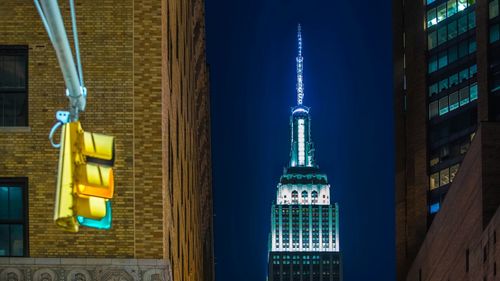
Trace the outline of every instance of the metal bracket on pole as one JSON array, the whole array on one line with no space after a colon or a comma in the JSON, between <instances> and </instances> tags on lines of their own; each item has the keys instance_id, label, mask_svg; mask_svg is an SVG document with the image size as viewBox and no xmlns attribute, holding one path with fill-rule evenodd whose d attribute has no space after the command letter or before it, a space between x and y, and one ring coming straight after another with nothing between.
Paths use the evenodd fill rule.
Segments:
<instances>
[{"instance_id":1,"label":"metal bracket on pole","mask_svg":"<svg viewBox=\"0 0 500 281\"><path fill-rule=\"evenodd\" d=\"M57 111L56 116L57 121L52 128L49 134L49 140L54 148L60 148L61 144L60 143L58 144L54 143L53 138L54 135L56 131L61 125L71 122L70 117L70 112L66 111Z\"/></svg>"}]
</instances>

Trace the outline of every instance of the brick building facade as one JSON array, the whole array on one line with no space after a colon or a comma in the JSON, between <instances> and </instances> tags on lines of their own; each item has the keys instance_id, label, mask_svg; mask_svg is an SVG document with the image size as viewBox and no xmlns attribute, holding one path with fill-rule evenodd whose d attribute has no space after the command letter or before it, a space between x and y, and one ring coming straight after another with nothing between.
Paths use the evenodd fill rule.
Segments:
<instances>
[{"instance_id":1,"label":"brick building facade","mask_svg":"<svg viewBox=\"0 0 500 281\"><path fill-rule=\"evenodd\" d=\"M32 1L5 0L0 2L0 49L25 51L27 59L26 92L26 122L2 123L0 130L0 179L5 185L21 181L26 199L22 257L0 257L0 280L213 280L213 254L209 86L205 50L204 2L200 0L184 1L162 1L144 0L122 1L111 0L91 1L76 1L77 18L84 77L88 92L87 107L80 119L84 130L116 136L115 180L116 190L113 200L113 228L107 231L84 228L77 234L63 232L52 223L57 171L58 150L51 147L47 137L51 127L55 122L55 111L67 109L68 101L64 94L65 87L54 50ZM69 25L69 6L63 0L60 4L67 28Z\"/></svg>"}]
</instances>

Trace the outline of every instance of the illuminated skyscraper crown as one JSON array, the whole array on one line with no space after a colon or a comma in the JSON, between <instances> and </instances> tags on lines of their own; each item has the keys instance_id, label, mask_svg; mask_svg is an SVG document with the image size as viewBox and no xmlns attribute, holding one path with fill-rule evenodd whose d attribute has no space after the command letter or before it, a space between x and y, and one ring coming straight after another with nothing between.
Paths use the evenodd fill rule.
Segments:
<instances>
[{"instance_id":1,"label":"illuminated skyscraper crown","mask_svg":"<svg viewBox=\"0 0 500 281\"><path fill-rule=\"evenodd\" d=\"M338 216L338 207L336 203L331 203L330 196L330 187L326 174L321 172L314 159L314 147L311 137L310 129L311 119L309 113L310 109L303 105L304 92L303 81L303 67L301 27L299 23L297 37L298 41L297 72L297 105L292 108L290 120L291 142L291 147L289 164L284 170L277 187L276 202L272 208L270 242L269 247L270 251L281 252L330 252L339 251Z\"/></svg>"}]
</instances>

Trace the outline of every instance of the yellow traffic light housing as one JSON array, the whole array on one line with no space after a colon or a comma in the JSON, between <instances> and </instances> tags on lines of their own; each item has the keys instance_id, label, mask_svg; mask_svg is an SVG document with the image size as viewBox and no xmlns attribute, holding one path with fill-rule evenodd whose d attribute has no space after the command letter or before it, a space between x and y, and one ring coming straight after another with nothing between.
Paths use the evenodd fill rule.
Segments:
<instances>
[{"instance_id":1,"label":"yellow traffic light housing","mask_svg":"<svg viewBox=\"0 0 500 281\"><path fill-rule=\"evenodd\" d=\"M114 137L94 133L84 132L79 121L63 123L62 127L57 185L54 220L57 225L67 231L78 232L80 225L102 229L109 229L111 225L111 205L109 201L114 196L114 179L112 166L114 162Z\"/></svg>"}]
</instances>

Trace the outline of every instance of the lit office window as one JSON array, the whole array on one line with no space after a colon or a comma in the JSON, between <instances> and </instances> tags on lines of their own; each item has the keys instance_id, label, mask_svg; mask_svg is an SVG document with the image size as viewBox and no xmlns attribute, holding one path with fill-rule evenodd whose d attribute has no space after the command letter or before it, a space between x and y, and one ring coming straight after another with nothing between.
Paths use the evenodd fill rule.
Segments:
<instances>
[{"instance_id":1,"label":"lit office window","mask_svg":"<svg viewBox=\"0 0 500 281\"><path fill-rule=\"evenodd\" d=\"M438 23L446 19L447 15L447 5L445 2L437 7L437 21Z\"/></svg>"},{"instance_id":2,"label":"lit office window","mask_svg":"<svg viewBox=\"0 0 500 281\"><path fill-rule=\"evenodd\" d=\"M458 92L453 92L455 93L450 94L449 99L449 107L450 111L457 109L459 107L459 103Z\"/></svg>"},{"instance_id":3,"label":"lit office window","mask_svg":"<svg viewBox=\"0 0 500 281\"><path fill-rule=\"evenodd\" d=\"M438 85L439 84L435 83L429 86L429 96L432 96L438 93Z\"/></svg>"},{"instance_id":4,"label":"lit office window","mask_svg":"<svg viewBox=\"0 0 500 281\"><path fill-rule=\"evenodd\" d=\"M449 78L449 83L450 87L455 86L453 85L458 85L459 82L458 73L456 73L452 75Z\"/></svg>"},{"instance_id":5,"label":"lit office window","mask_svg":"<svg viewBox=\"0 0 500 281\"><path fill-rule=\"evenodd\" d=\"M448 64L448 57L446 52L440 52L438 58L438 68L440 69L447 66Z\"/></svg>"},{"instance_id":6,"label":"lit office window","mask_svg":"<svg viewBox=\"0 0 500 281\"><path fill-rule=\"evenodd\" d=\"M438 187L439 187L439 173L435 173L430 176L430 190L432 190Z\"/></svg>"},{"instance_id":7,"label":"lit office window","mask_svg":"<svg viewBox=\"0 0 500 281\"><path fill-rule=\"evenodd\" d=\"M449 169L447 168L440 171L440 186L442 186L448 184L450 181L449 173Z\"/></svg>"},{"instance_id":8,"label":"lit office window","mask_svg":"<svg viewBox=\"0 0 500 281\"><path fill-rule=\"evenodd\" d=\"M461 11L465 9L466 7L467 9L467 0L458 0L458 11Z\"/></svg>"},{"instance_id":9,"label":"lit office window","mask_svg":"<svg viewBox=\"0 0 500 281\"><path fill-rule=\"evenodd\" d=\"M469 69L469 78L473 77L477 72L477 65L476 64L472 65Z\"/></svg>"},{"instance_id":10,"label":"lit office window","mask_svg":"<svg viewBox=\"0 0 500 281\"><path fill-rule=\"evenodd\" d=\"M437 61L437 57L435 55L431 57L430 57L428 65L428 73L432 73L436 71L437 71L438 67Z\"/></svg>"},{"instance_id":11,"label":"lit office window","mask_svg":"<svg viewBox=\"0 0 500 281\"><path fill-rule=\"evenodd\" d=\"M468 29L468 24L467 19L468 21L468 16L466 15L462 15L458 20L458 33L460 34L465 33Z\"/></svg>"},{"instance_id":12,"label":"lit office window","mask_svg":"<svg viewBox=\"0 0 500 281\"><path fill-rule=\"evenodd\" d=\"M27 46L0 46L0 127L27 126L28 117L27 96L27 73L28 51Z\"/></svg>"},{"instance_id":13,"label":"lit office window","mask_svg":"<svg viewBox=\"0 0 500 281\"><path fill-rule=\"evenodd\" d=\"M430 206L430 214L433 214L438 212L440 208L440 203L438 202L439 203L435 203Z\"/></svg>"},{"instance_id":14,"label":"lit office window","mask_svg":"<svg viewBox=\"0 0 500 281\"><path fill-rule=\"evenodd\" d=\"M477 45L475 40L471 40L470 42L469 40L469 48L468 52L471 53L475 52L477 49Z\"/></svg>"},{"instance_id":15,"label":"lit office window","mask_svg":"<svg viewBox=\"0 0 500 281\"><path fill-rule=\"evenodd\" d=\"M499 0L494 0L489 2L489 19L492 19L498 16L499 14Z\"/></svg>"},{"instance_id":16,"label":"lit office window","mask_svg":"<svg viewBox=\"0 0 500 281\"><path fill-rule=\"evenodd\" d=\"M472 12L468 14L468 28L471 29L475 28L476 24L475 12Z\"/></svg>"},{"instance_id":17,"label":"lit office window","mask_svg":"<svg viewBox=\"0 0 500 281\"><path fill-rule=\"evenodd\" d=\"M449 112L448 104L448 98L447 96L440 99L439 100L439 115L443 115Z\"/></svg>"},{"instance_id":18,"label":"lit office window","mask_svg":"<svg viewBox=\"0 0 500 281\"><path fill-rule=\"evenodd\" d=\"M439 92L443 91L444 90L448 89L448 79L444 79L440 81L439 84Z\"/></svg>"},{"instance_id":19,"label":"lit office window","mask_svg":"<svg viewBox=\"0 0 500 281\"><path fill-rule=\"evenodd\" d=\"M467 68L459 72L459 76L460 82L462 82L466 81L469 77L469 69Z\"/></svg>"},{"instance_id":20,"label":"lit office window","mask_svg":"<svg viewBox=\"0 0 500 281\"><path fill-rule=\"evenodd\" d=\"M447 4L447 15L448 17L452 16L457 13L457 0L449 0Z\"/></svg>"},{"instance_id":21,"label":"lit office window","mask_svg":"<svg viewBox=\"0 0 500 281\"><path fill-rule=\"evenodd\" d=\"M477 83L475 83L471 85L469 89L470 89L470 101L476 100L478 97L478 90Z\"/></svg>"},{"instance_id":22,"label":"lit office window","mask_svg":"<svg viewBox=\"0 0 500 281\"><path fill-rule=\"evenodd\" d=\"M437 38L437 32L435 31L428 33L428 49L430 50L436 47L437 47L438 43Z\"/></svg>"},{"instance_id":23,"label":"lit office window","mask_svg":"<svg viewBox=\"0 0 500 281\"><path fill-rule=\"evenodd\" d=\"M26 219L27 215L26 212L27 204L25 196L26 196L26 181L20 180L0 179L0 256L25 256L27 251L26 250Z\"/></svg>"},{"instance_id":24,"label":"lit office window","mask_svg":"<svg viewBox=\"0 0 500 281\"><path fill-rule=\"evenodd\" d=\"M460 106L462 106L468 103L469 103L469 88L467 87L460 89L459 93L460 97Z\"/></svg>"},{"instance_id":25,"label":"lit office window","mask_svg":"<svg viewBox=\"0 0 500 281\"><path fill-rule=\"evenodd\" d=\"M436 8L432 8L434 9L430 9L427 13L427 27L430 27L438 23L437 22Z\"/></svg>"},{"instance_id":26,"label":"lit office window","mask_svg":"<svg viewBox=\"0 0 500 281\"><path fill-rule=\"evenodd\" d=\"M447 40L447 26L445 25L438 29L438 45L440 45L446 42Z\"/></svg>"},{"instance_id":27,"label":"lit office window","mask_svg":"<svg viewBox=\"0 0 500 281\"><path fill-rule=\"evenodd\" d=\"M438 101L434 101L429 104L429 119L431 119L436 116L438 115Z\"/></svg>"},{"instance_id":28,"label":"lit office window","mask_svg":"<svg viewBox=\"0 0 500 281\"><path fill-rule=\"evenodd\" d=\"M495 24L490 26L489 37L489 42L492 43L493 43L499 40L500 38L500 26L499 24Z\"/></svg>"},{"instance_id":29,"label":"lit office window","mask_svg":"<svg viewBox=\"0 0 500 281\"><path fill-rule=\"evenodd\" d=\"M455 20L448 24L448 40L454 39L457 35L458 34L457 27L457 21Z\"/></svg>"},{"instance_id":30,"label":"lit office window","mask_svg":"<svg viewBox=\"0 0 500 281\"><path fill-rule=\"evenodd\" d=\"M448 60L450 64L454 62L458 59L458 51L457 46L453 46L448 49Z\"/></svg>"},{"instance_id":31,"label":"lit office window","mask_svg":"<svg viewBox=\"0 0 500 281\"><path fill-rule=\"evenodd\" d=\"M459 164L457 164L450 167L450 182L453 182L454 178L455 177L457 172L458 172L459 166Z\"/></svg>"}]
</instances>

